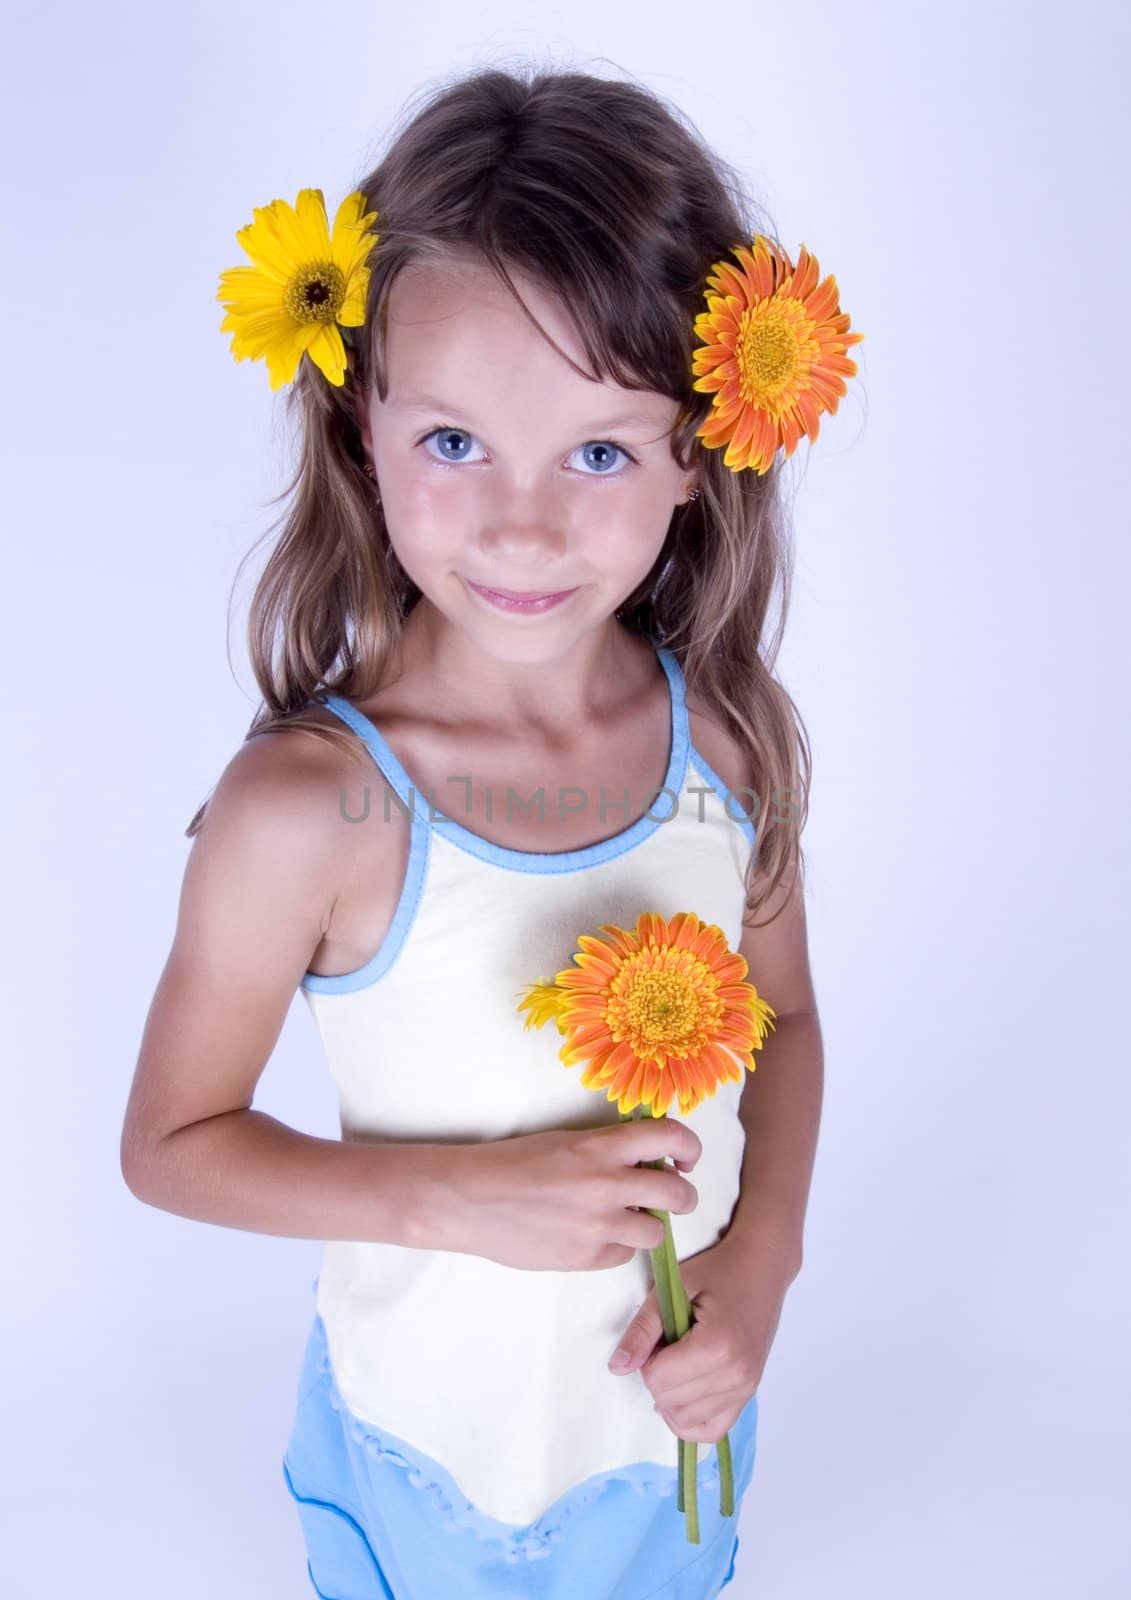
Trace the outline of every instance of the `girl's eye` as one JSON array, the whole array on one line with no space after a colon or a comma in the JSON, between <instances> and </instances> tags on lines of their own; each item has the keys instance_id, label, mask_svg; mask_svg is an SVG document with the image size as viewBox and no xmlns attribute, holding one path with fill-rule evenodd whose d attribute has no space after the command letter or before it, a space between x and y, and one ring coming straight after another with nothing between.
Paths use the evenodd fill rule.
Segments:
<instances>
[{"instance_id":1,"label":"girl's eye","mask_svg":"<svg viewBox=\"0 0 1131 1600\"><path fill-rule=\"evenodd\" d=\"M453 466L469 459L479 460L483 457L469 457L466 445L461 446L460 441L470 440L474 437L465 430L440 426L430 431L418 443L427 444L434 439L438 439L439 456L427 449L428 458L436 465ZM610 452L618 452L634 465L638 459L624 446L613 440L588 441L572 453L595 452L588 460L599 469L594 472L583 472L582 475L616 477L623 476L627 466L618 471L609 470L607 463L612 459ZM446 453L451 448L452 454Z\"/></svg>"}]
</instances>

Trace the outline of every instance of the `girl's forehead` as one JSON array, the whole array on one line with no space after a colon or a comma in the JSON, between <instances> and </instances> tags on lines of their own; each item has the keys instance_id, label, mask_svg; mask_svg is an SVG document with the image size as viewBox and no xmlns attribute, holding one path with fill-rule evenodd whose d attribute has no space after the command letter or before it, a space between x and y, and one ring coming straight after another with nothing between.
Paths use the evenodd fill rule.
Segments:
<instances>
[{"instance_id":1,"label":"girl's forehead","mask_svg":"<svg viewBox=\"0 0 1131 1600\"><path fill-rule=\"evenodd\" d=\"M445 328L460 336L472 331L484 320L523 323L536 338L538 334L508 288L485 263L476 260L447 264L413 263L400 270L390 290L387 308L389 323L442 339ZM514 273L515 286L532 313L546 326L555 321L553 336L569 321L557 294L527 275Z\"/></svg>"},{"instance_id":2,"label":"girl's forehead","mask_svg":"<svg viewBox=\"0 0 1131 1600\"><path fill-rule=\"evenodd\" d=\"M391 400L410 395L458 397L470 387L512 376L556 385L575 383L581 391L603 387L584 378L560 353L561 349L585 372L591 365L574 324L556 295L527 279L515 281L527 310L487 268L454 272L406 267L390 290L386 327L385 354Z\"/></svg>"},{"instance_id":3,"label":"girl's forehead","mask_svg":"<svg viewBox=\"0 0 1131 1600\"><path fill-rule=\"evenodd\" d=\"M469 259L450 266L414 263L401 270L389 293L385 356L388 390L386 405L401 413L441 412L449 422L468 423L506 397L508 409L516 403L544 405L552 395L554 409L587 426L608 417L607 426L645 429L644 438L660 435L670 427L675 404L668 395L584 376L591 371L591 361L560 295L527 274L513 273L525 310L485 262Z\"/></svg>"}]
</instances>

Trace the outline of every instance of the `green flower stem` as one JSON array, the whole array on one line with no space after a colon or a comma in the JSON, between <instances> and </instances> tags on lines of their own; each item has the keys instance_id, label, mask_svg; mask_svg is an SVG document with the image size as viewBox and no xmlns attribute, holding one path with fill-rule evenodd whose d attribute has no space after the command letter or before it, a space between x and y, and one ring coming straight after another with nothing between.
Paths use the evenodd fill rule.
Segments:
<instances>
[{"instance_id":1,"label":"green flower stem","mask_svg":"<svg viewBox=\"0 0 1131 1600\"><path fill-rule=\"evenodd\" d=\"M664 1330L665 1343L672 1344L687 1330L686 1314L681 1321L679 1297L673 1286L668 1242L671 1238L670 1215L667 1211L644 1208L663 1222L665 1229L665 1242L650 1252L654 1277ZM687 1516L687 1538L690 1543L699 1543L696 1491L697 1450L694 1444L677 1437L678 1488L679 1492L677 1508ZM662 1168L664 1162L642 1164Z\"/></svg>"},{"instance_id":2,"label":"green flower stem","mask_svg":"<svg viewBox=\"0 0 1131 1600\"><path fill-rule=\"evenodd\" d=\"M653 1273L665 1342L670 1345L688 1332L691 1324L691 1307L680 1277L669 1211L643 1207L664 1225L664 1241L650 1251ZM696 1442L681 1439L677 1437L677 1453L678 1509L686 1515L687 1542L700 1543L697 1498L698 1451ZM660 1159L638 1165L664 1171L667 1161ZM638 1106L630 1115L639 1119L641 1110Z\"/></svg>"},{"instance_id":3,"label":"green flower stem","mask_svg":"<svg viewBox=\"0 0 1131 1600\"><path fill-rule=\"evenodd\" d=\"M716 1445L720 1475L720 1509L723 1516L733 1516L734 1510L733 1465L728 1432ZM672 1280L677 1330L681 1325L681 1314L687 1326L694 1321L691 1307L682 1283L669 1224L665 1244L670 1254L670 1272ZM684 1448L695 1449L694 1445L689 1443ZM682 1312L678 1302L682 1302Z\"/></svg>"},{"instance_id":4,"label":"green flower stem","mask_svg":"<svg viewBox=\"0 0 1131 1600\"><path fill-rule=\"evenodd\" d=\"M651 1251L654 1277L666 1344L672 1343L688 1331L695 1318L679 1272L669 1213L647 1208L665 1224L664 1243ZM699 1542L696 1498L697 1488L697 1444L680 1439L678 1443L678 1509L685 1512L685 1500L690 1492L692 1509L688 1516L688 1542ZM728 1431L716 1446L720 1478L720 1511L722 1516L733 1516L735 1511L732 1454ZM637 1106L632 1113L622 1115L621 1121L640 1117L642 1108ZM663 1160L642 1164L661 1170L666 1164Z\"/></svg>"},{"instance_id":5,"label":"green flower stem","mask_svg":"<svg viewBox=\"0 0 1131 1600\"><path fill-rule=\"evenodd\" d=\"M677 1337L674 1301L671 1289L666 1250L663 1244L650 1251L659 1309L664 1332L665 1342L671 1344ZM650 1212L663 1221L666 1214L662 1212Z\"/></svg>"},{"instance_id":6,"label":"green flower stem","mask_svg":"<svg viewBox=\"0 0 1131 1600\"><path fill-rule=\"evenodd\" d=\"M680 1276L669 1212L653 1213L660 1216L665 1228L665 1240L659 1251L666 1259L666 1270L672 1297L676 1339L681 1338L688 1333L691 1325L691 1307ZM688 1542L699 1543L697 1491L698 1447L695 1441L683 1440L680 1469L681 1496L686 1509Z\"/></svg>"},{"instance_id":7,"label":"green flower stem","mask_svg":"<svg viewBox=\"0 0 1131 1600\"><path fill-rule=\"evenodd\" d=\"M717 1448L720 1476L720 1511L722 1516L733 1516L735 1511L732 1455L728 1432L718 1443Z\"/></svg>"}]
</instances>

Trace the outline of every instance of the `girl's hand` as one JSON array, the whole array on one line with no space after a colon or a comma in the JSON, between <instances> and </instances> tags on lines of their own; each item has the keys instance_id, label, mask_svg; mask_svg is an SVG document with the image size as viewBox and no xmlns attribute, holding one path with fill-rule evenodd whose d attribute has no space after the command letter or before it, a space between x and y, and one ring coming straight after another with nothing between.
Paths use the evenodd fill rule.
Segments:
<instances>
[{"instance_id":1,"label":"girl's hand","mask_svg":"<svg viewBox=\"0 0 1131 1600\"><path fill-rule=\"evenodd\" d=\"M444 1187L447 1248L481 1255L507 1266L533 1270L586 1271L613 1268L631 1261L638 1250L656 1248L665 1241L664 1223L651 1210L689 1214L698 1205L698 1192L681 1173L692 1170L703 1152L700 1138L690 1127L669 1116L643 1118L579 1130L551 1130L454 1148L447 1157L447 1181ZM654 1168L639 1163L674 1157L676 1167Z\"/></svg>"},{"instance_id":2,"label":"girl's hand","mask_svg":"<svg viewBox=\"0 0 1131 1600\"><path fill-rule=\"evenodd\" d=\"M627 1349L631 1360L618 1376L638 1371L654 1397L657 1410L678 1438L716 1445L731 1429L759 1385L780 1318L784 1297L795 1274L790 1260L777 1241L748 1233L726 1235L715 1245L679 1262L680 1276L692 1308L694 1321L686 1334L673 1344L666 1344L654 1286L628 1326L617 1350Z\"/></svg>"}]
</instances>

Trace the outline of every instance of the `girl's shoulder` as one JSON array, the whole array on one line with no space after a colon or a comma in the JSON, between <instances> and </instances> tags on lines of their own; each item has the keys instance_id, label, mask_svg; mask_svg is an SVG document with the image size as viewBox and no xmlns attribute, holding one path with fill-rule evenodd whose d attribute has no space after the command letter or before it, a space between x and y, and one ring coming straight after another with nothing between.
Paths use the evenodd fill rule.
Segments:
<instances>
[{"instance_id":1,"label":"girl's shoulder","mask_svg":"<svg viewBox=\"0 0 1131 1600\"><path fill-rule=\"evenodd\" d=\"M356 863L358 829L347 826L348 810L342 798L355 789L369 763L363 746L331 711L314 702L295 718L250 734L231 756L210 796L201 831L227 835L235 847L251 838L295 871L315 873L329 886L331 902L336 896L337 886Z\"/></svg>"},{"instance_id":2,"label":"girl's shoulder","mask_svg":"<svg viewBox=\"0 0 1131 1600\"><path fill-rule=\"evenodd\" d=\"M364 747L334 712L317 702L312 702L293 717L249 734L228 762L221 780L231 788L245 789L267 802L273 796L298 800L305 795L323 793L327 785L356 779L357 766L365 761Z\"/></svg>"},{"instance_id":3,"label":"girl's shoulder","mask_svg":"<svg viewBox=\"0 0 1131 1600\"><path fill-rule=\"evenodd\" d=\"M227 809L242 811L247 821L270 840L270 853L283 871L317 885L321 906L321 940L310 953L307 971L326 977L361 966L386 933L396 906L411 849L411 822L398 807L369 802L367 788L379 774L371 755L356 731L325 706L313 701L293 718L250 736L232 759L220 782L234 792Z\"/></svg>"}]
</instances>

